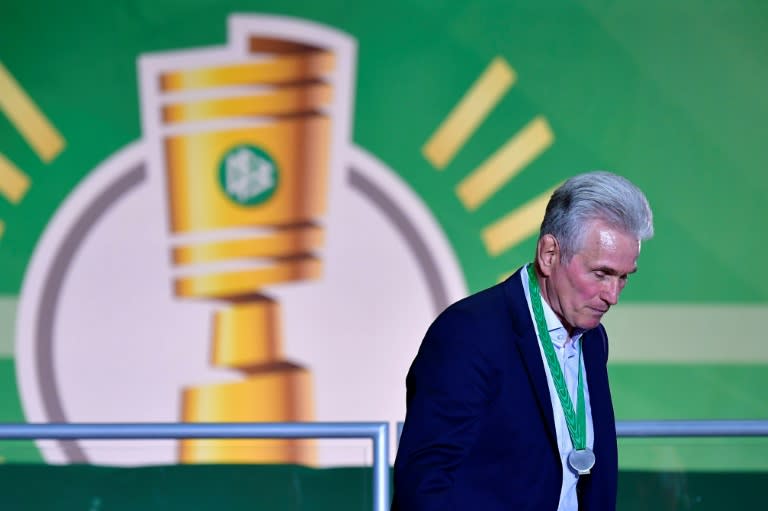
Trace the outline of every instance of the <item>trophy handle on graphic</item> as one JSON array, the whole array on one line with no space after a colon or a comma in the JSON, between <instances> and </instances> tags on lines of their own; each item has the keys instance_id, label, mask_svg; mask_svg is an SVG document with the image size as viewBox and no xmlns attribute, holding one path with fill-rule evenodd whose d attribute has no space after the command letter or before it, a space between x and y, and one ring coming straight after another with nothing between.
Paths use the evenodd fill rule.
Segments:
<instances>
[{"instance_id":1,"label":"trophy handle on graphic","mask_svg":"<svg viewBox=\"0 0 768 511\"><path fill-rule=\"evenodd\" d=\"M142 77L142 90L152 97L143 99L145 128L150 127L163 168L171 232L176 241L172 251L175 295L180 298L218 300L225 305L212 317L211 362L216 367L235 369L243 375L240 380L188 386L183 390L181 417L184 422L272 422L309 421L314 419L312 379L308 369L283 357L280 303L263 293L268 287L292 281L317 279L323 266L316 253L324 244L324 229L319 223L326 211L333 120L327 108L332 101L335 53L323 48L276 37L251 37L248 44L252 55L234 57L226 51L208 53L195 60L193 51L153 58L152 78ZM181 462L266 462L315 464L316 451L312 440L196 440L181 440L179 455Z\"/></svg>"}]
</instances>

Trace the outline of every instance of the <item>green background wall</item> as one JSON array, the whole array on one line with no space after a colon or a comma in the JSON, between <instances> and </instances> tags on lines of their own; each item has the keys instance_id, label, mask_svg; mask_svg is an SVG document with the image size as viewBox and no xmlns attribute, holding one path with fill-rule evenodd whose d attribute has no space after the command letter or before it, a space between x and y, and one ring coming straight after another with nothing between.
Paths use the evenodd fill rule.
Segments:
<instances>
[{"instance_id":1,"label":"green background wall","mask_svg":"<svg viewBox=\"0 0 768 511\"><path fill-rule=\"evenodd\" d=\"M493 257L480 239L484 227L574 173L602 167L623 174L645 189L654 210L657 236L643 247L639 275L633 276L620 304L606 321L613 336L611 376L618 419L768 418L768 351L763 342L768 280L762 266L768 242L765 220L768 212L768 153L766 149L768 6L765 2L576 0L439 2L394 1L372 4L335 1L161 0L124 2L7 0L0 5L0 60L66 137L67 148L49 165L41 161L4 115L0 115L0 151L31 177L31 187L18 205L0 197L0 219L6 224L0 242L0 415L1 421L24 421L17 394L13 358L13 337L17 300L26 266L45 225L73 188L104 158L141 137L135 57L143 53L223 44L226 16L234 12L283 14L323 23L350 34L359 44L353 139L396 171L432 210L454 248L471 291L483 289L528 260L535 244L532 237ZM421 147L469 87L496 57L504 58L517 73L518 80L445 170L437 172L422 155ZM555 137L554 143L479 209L468 212L453 190L461 179L537 115L547 118ZM628 467L766 470L765 442L741 440L701 449L701 442L670 441L652 448L640 441L624 442L621 462ZM33 447L16 446L16 456L35 458Z\"/></svg>"}]
</instances>

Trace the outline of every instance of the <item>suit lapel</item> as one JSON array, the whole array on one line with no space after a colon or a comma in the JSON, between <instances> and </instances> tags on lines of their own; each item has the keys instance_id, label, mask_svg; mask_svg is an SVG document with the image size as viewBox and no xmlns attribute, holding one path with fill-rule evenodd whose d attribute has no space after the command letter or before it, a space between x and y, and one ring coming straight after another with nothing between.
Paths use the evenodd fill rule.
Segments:
<instances>
[{"instance_id":1,"label":"suit lapel","mask_svg":"<svg viewBox=\"0 0 768 511\"><path fill-rule=\"evenodd\" d=\"M537 337L530 314L521 281L520 269L503 283L509 311L511 315L514 330L518 338L517 347L534 391L538 406L546 424L548 435L556 448L557 440L551 400L545 371Z\"/></svg>"},{"instance_id":2,"label":"suit lapel","mask_svg":"<svg viewBox=\"0 0 768 511\"><path fill-rule=\"evenodd\" d=\"M605 341L599 327L584 334L582 343L590 400L594 433L594 449L597 455L602 447L600 440L605 438L608 433L605 429L610 422L606 420L606 406L610 406L610 397L605 395L608 390L608 383L606 364Z\"/></svg>"}]
</instances>

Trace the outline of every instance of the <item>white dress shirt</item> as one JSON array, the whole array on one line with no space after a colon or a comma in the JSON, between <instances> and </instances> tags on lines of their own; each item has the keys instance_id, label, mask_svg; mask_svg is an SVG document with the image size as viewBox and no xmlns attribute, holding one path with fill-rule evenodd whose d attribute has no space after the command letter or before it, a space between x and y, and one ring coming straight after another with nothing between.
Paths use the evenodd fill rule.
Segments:
<instances>
[{"instance_id":1,"label":"white dress shirt","mask_svg":"<svg viewBox=\"0 0 768 511\"><path fill-rule=\"evenodd\" d=\"M547 378L555 425L563 473L563 478L558 507L558 511L578 511L578 503L576 489L578 474L569 466L567 458L573 448L565 417L541 343L538 343ZM542 297L542 306L548 330L574 406L577 402L578 366L579 357L578 346L581 332L571 337L547 302ZM582 375L584 390L587 446L593 450L594 434L586 371L582 355ZM529 311L538 337L538 330L531 303L527 266L520 273Z\"/></svg>"}]
</instances>

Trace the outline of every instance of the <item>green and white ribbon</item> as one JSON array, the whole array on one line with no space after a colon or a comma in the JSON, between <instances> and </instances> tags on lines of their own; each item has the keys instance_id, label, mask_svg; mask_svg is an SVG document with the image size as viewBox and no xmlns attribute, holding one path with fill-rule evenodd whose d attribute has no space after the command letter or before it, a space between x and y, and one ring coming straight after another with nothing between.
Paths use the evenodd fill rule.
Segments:
<instances>
[{"instance_id":1,"label":"green and white ribbon","mask_svg":"<svg viewBox=\"0 0 768 511\"><path fill-rule=\"evenodd\" d=\"M582 359L581 338L578 342L579 359L578 364L577 404L575 413L562 370L556 355L546 322L543 309L541 295L533 264L528 264L529 288L533 312L538 331L538 337L543 349L564 414L572 443L575 450L582 450L586 448L586 417L581 357Z\"/></svg>"}]
</instances>

